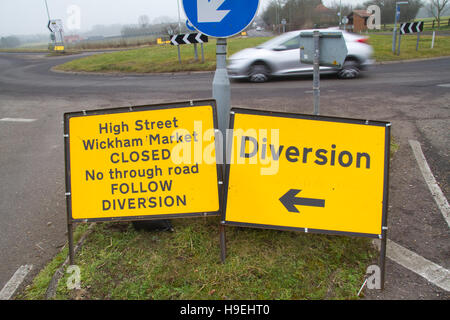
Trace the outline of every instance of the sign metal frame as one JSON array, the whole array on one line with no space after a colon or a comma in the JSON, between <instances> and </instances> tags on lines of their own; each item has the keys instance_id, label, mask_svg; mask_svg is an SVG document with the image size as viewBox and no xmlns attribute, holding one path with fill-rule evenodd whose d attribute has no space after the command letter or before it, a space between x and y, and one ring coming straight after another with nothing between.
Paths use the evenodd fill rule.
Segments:
<instances>
[{"instance_id":1,"label":"sign metal frame","mask_svg":"<svg viewBox=\"0 0 450 320\"><path fill-rule=\"evenodd\" d=\"M203 106L211 106L213 111L213 123L214 129L217 133L218 123L216 101L209 99L207 100L198 100L192 101L161 104L113 108L74 112L69 112L64 114L64 139L65 161L65 182L66 210L68 230L69 253L70 263L74 264L73 227L74 224L79 223L93 222L144 221L161 220L179 218L188 218L214 216L220 216L222 205L223 183L223 170L222 165L218 158L219 153L216 152L216 166L218 190L218 200L219 206L217 211L184 213L179 214L143 215L120 217L90 218L88 219L73 219L72 214L71 174L70 149L70 119L76 117L82 117L99 115L127 113L168 109L173 109L176 113L176 109ZM215 149L219 151L218 141L219 140L215 139Z\"/></svg>"},{"instance_id":2,"label":"sign metal frame","mask_svg":"<svg viewBox=\"0 0 450 320\"><path fill-rule=\"evenodd\" d=\"M213 110L214 124L214 128L216 131L218 126L217 115L215 100L197 100L195 101L171 103L167 104L149 105L116 108L64 113L64 120L65 154L66 164L65 168L66 182L66 195L68 199L67 216L68 214L68 222L72 223L85 222L99 222L122 221L162 220L166 219L211 216L217 216L220 214L221 202L221 191L222 185L218 183L219 210L208 212L197 212L178 214L153 215L120 217L100 218L78 219L72 219L71 187L70 144L69 134L70 130L69 123L69 119L75 117L83 117L87 116L111 114L158 110L165 109L173 109L195 107L200 106L211 105ZM222 167L217 158L218 154L216 154L217 177L218 181L223 181L222 175ZM216 151L218 141L216 139Z\"/></svg>"},{"instance_id":3,"label":"sign metal frame","mask_svg":"<svg viewBox=\"0 0 450 320\"><path fill-rule=\"evenodd\" d=\"M222 203L224 207L221 217L221 224L225 226L252 227L250 228L268 229L284 231L294 231L308 233L313 233L333 235L353 236L380 239L386 241L388 207L389 175L391 124L389 122L377 121L372 121L356 119L300 114L263 111L237 108L233 108L230 117L230 130L234 130L235 114L241 114L267 116L285 118L344 123L366 125L372 126L385 127L385 147L383 192L382 219L380 234L372 234L352 232L325 230L295 227L290 227L271 225L267 225L252 223L247 223L231 221L227 221L226 217L226 213L229 182L231 167L230 163L227 161L225 169L225 183ZM227 147L229 153L232 149L231 142L229 141Z\"/></svg>"}]
</instances>

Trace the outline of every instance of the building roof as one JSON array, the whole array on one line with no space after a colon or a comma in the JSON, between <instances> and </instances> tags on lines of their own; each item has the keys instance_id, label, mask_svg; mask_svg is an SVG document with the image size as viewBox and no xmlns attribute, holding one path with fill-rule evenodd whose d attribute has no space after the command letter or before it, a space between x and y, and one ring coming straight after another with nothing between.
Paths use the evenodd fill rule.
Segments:
<instances>
[{"instance_id":1,"label":"building roof","mask_svg":"<svg viewBox=\"0 0 450 320\"><path fill-rule=\"evenodd\" d=\"M353 10L353 11L350 15L356 14L361 17L366 18L366 17L370 17L371 15L368 11L364 10Z\"/></svg>"},{"instance_id":2,"label":"building roof","mask_svg":"<svg viewBox=\"0 0 450 320\"><path fill-rule=\"evenodd\" d=\"M315 12L323 14L333 14L334 16L334 12L333 10L326 7L322 4L322 3L318 5L314 10Z\"/></svg>"}]
</instances>

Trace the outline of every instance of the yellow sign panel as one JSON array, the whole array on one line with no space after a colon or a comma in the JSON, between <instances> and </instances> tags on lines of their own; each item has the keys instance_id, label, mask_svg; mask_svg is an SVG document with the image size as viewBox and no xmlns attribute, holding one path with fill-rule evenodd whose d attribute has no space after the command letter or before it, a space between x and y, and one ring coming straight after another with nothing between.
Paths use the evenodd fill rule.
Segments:
<instances>
[{"instance_id":1,"label":"yellow sign panel","mask_svg":"<svg viewBox=\"0 0 450 320\"><path fill-rule=\"evenodd\" d=\"M225 224L281 229L295 230L299 229L308 232L343 234L350 234L373 237L381 237L387 202L387 184L389 149L390 124L383 122L364 121L326 117L273 113L236 109L232 113L233 143L232 141L231 163L227 166L226 211L222 218Z\"/></svg>"},{"instance_id":2,"label":"yellow sign panel","mask_svg":"<svg viewBox=\"0 0 450 320\"><path fill-rule=\"evenodd\" d=\"M55 46L54 49L56 51L64 51L65 49L65 47L63 46Z\"/></svg>"},{"instance_id":3,"label":"yellow sign panel","mask_svg":"<svg viewBox=\"0 0 450 320\"><path fill-rule=\"evenodd\" d=\"M157 38L157 44L169 44L172 42L170 41L163 41L162 38Z\"/></svg>"},{"instance_id":4,"label":"yellow sign panel","mask_svg":"<svg viewBox=\"0 0 450 320\"><path fill-rule=\"evenodd\" d=\"M72 220L101 219L120 219L131 220L137 217L144 219L208 215L219 214L219 191L218 184L220 171L217 166L215 151L216 110L214 101L200 101L193 104L183 104L160 106L146 106L80 113L69 113L65 115L67 183L70 200L70 216Z\"/></svg>"}]
</instances>

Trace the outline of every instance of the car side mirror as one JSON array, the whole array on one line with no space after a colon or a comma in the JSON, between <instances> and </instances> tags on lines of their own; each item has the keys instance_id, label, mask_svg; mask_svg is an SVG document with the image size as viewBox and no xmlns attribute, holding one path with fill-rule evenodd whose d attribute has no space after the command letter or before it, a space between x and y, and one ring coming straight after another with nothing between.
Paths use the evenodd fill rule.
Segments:
<instances>
[{"instance_id":1,"label":"car side mirror","mask_svg":"<svg viewBox=\"0 0 450 320\"><path fill-rule=\"evenodd\" d=\"M287 50L287 47L283 45L281 45L276 47L272 50L277 51L282 51Z\"/></svg>"}]
</instances>

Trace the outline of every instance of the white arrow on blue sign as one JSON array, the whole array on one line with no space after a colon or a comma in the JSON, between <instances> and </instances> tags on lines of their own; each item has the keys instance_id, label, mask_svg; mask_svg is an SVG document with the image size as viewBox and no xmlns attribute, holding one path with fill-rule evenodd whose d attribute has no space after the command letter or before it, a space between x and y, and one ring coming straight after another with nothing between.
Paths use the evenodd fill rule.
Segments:
<instances>
[{"instance_id":1,"label":"white arrow on blue sign","mask_svg":"<svg viewBox=\"0 0 450 320\"><path fill-rule=\"evenodd\" d=\"M220 38L227 38L239 33L250 25L255 17L259 7L259 0L248 0L244 1L240 0L183 0L183 7L187 17L196 30L208 36Z\"/></svg>"}]
</instances>

